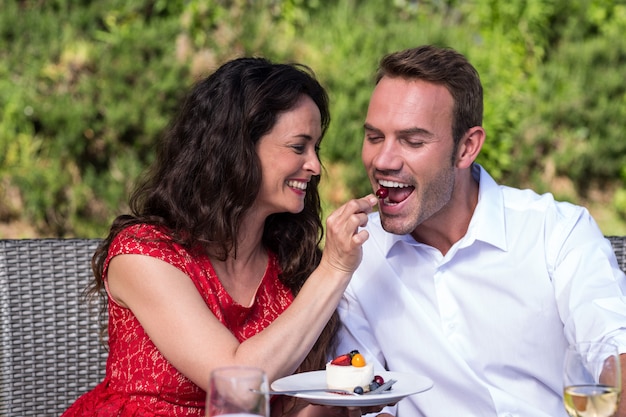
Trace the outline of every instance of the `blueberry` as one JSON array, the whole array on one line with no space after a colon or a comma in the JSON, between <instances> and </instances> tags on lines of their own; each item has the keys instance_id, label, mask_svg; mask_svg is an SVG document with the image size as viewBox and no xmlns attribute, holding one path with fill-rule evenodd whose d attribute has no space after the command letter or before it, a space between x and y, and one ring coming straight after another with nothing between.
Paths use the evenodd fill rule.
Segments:
<instances>
[{"instance_id":1,"label":"blueberry","mask_svg":"<svg viewBox=\"0 0 626 417\"><path fill-rule=\"evenodd\" d=\"M356 386L358 387L355 387L353 391L355 391L353 392L360 395L364 393L364 389L360 386Z\"/></svg>"}]
</instances>

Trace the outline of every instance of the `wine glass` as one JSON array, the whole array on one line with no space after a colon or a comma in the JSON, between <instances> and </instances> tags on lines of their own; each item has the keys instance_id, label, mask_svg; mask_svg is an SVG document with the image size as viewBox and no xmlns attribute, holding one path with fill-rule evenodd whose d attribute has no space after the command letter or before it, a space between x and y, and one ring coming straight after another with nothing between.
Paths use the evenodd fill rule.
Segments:
<instances>
[{"instance_id":1,"label":"wine glass","mask_svg":"<svg viewBox=\"0 0 626 417\"><path fill-rule=\"evenodd\" d=\"M269 400L267 376L263 370L255 367L233 366L217 368L211 372L207 394L206 409L206 417L222 416L237 417L269 417Z\"/></svg>"},{"instance_id":2,"label":"wine glass","mask_svg":"<svg viewBox=\"0 0 626 417\"><path fill-rule=\"evenodd\" d=\"M620 400L621 386L621 374L618 350L615 345L608 343L582 342L568 347L564 362L564 403L567 413L572 417L608 417L615 414Z\"/></svg>"}]
</instances>

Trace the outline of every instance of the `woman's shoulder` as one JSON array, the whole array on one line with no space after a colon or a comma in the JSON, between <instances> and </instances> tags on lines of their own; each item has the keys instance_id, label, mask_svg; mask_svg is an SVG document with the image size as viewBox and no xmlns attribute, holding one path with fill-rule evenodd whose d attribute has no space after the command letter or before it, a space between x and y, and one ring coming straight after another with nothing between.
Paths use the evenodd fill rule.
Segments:
<instances>
[{"instance_id":1,"label":"woman's shoulder","mask_svg":"<svg viewBox=\"0 0 626 417\"><path fill-rule=\"evenodd\" d=\"M149 255L156 250L160 252L166 250L171 250L174 242L172 238L164 227L147 224L134 224L123 229L113 238L109 251L109 256L114 256L118 254L142 254Z\"/></svg>"},{"instance_id":2,"label":"woman's shoulder","mask_svg":"<svg viewBox=\"0 0 626 417\"><path fill-rule=\"evenodd\" d=\"M199 257L195 253L191 253L182 245L176 242L165 227L147 224L134 224L123 229L114 237L108 251L104 269L108 269L108 265L113 258L119 255L143 255L164 261L174 266L183 271L193 269L199 265L205 267L205 258Z\"/></svg>"},{"instance_id":3,"label":"woman's shoulder","mask_svg":"<svg viewBox=\"0 0 626 417\"><path fill-rule=\"evenodd\" d=\"M128 237L140 239L166 239L171 240L171 238L165 227L157 225L144 223L139 223L130 225L123 229L118 233L118 237Z\"/></svg>"}]
</instances>

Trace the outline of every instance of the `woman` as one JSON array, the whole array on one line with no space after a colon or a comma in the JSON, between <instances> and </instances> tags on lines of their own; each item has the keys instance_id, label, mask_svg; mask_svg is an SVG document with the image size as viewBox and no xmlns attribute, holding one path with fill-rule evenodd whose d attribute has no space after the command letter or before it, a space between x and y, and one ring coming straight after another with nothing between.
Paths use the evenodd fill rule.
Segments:
<instances>
[{"instance_id":1,"label":"woman","mask_svg":"<svg viewBox=\"0 0 626 417\"><path fill-rule=\"evenodd\" d=\"M63 416L202 416L210 371L221 365L249 365L263 367L271 381L298 371L320 369L324 364L337 322L333 313L361 256L361 246L368 234L357 231L377 201L373 195L346 203L328 217L324 253L318 249L322 233L318 184L321 169L318 154L319 145L330 120L326 92L304 66L275 64L260 58L240 58L227 63L194 87L161 143L156 162L130 199L131 215L122 215L114 221L109 235L95 253L93 293L107 291L109 319L109 354L104 381L69 408Z\"/></svg>"}]
</instances>

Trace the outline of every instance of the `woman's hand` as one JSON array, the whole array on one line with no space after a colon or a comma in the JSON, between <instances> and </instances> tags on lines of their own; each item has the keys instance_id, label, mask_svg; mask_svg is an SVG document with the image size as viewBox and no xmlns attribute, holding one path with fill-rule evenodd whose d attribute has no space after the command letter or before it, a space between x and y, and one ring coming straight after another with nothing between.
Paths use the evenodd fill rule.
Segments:
<instances>
[{"instance_id":1,"label":"woman's hand","mask_svg":"<svg viewBox=\"0 0 626 417\"><path fill-rule=\"evenodd\" d=\"M374 195L370 194L362 198L349 201L330 214L326 221L326 240L322 260L320 266L350 274L358 267L362 257L361 245L368 239L369 235L367 231L357 229L366 225L368 219L367 215L371 213L378 200Z\"/></svg>"}]
</instances>

